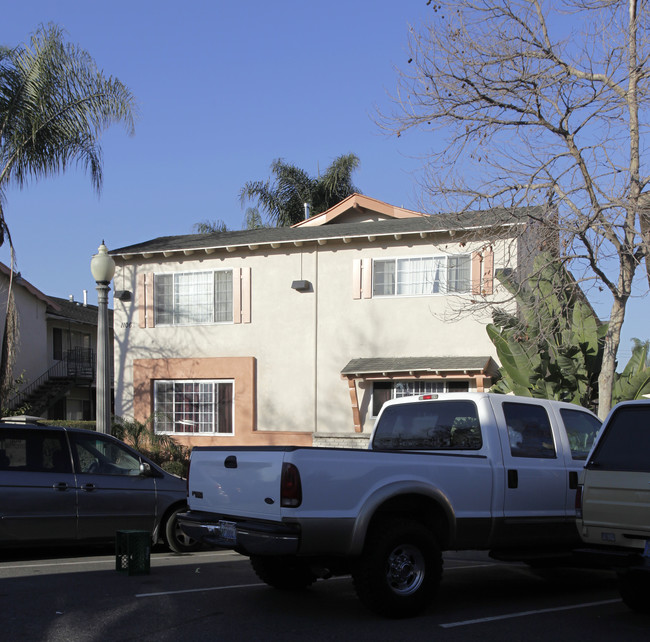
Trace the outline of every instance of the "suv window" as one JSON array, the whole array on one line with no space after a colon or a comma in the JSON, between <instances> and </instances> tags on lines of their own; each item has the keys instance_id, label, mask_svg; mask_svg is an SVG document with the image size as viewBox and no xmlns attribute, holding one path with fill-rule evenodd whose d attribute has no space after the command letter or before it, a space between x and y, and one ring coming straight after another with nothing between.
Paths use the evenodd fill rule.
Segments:
<instances>
[{"instance_id":1,"label":"suv window","mask_svg":"<svg viewBox=\"0 0 650 642\"><path fill-rule=\"evenodd\" d=\"M650 405L637 406L632 405L621 407L615 410L607 424L605 431L601 437L595 451L588 464L588 468L594 468L624 471L650 472L650 459L647 454L650 450Z\"/></svg>"},{"instance_id":2,"label":"suv window","mask_svg":"<svg viewBox=\"0 0 650 642\"><path fill-rule=\"evenodd\" d=\"M585 460L590 451L596 436L601 427L602 423L598 418L588 413L578 410L562 408L560 412L566 431L569 441L572 459L579 460Z\"/></svg>"},{"instance_id":3,"label":"suv window","mask_svg":"<svg viewBox=\"0 0 650 642\"><path fill-rule=\"evenodd\" d=\"M140 459L120 444L112 440L99 435L91 434L71 433L71 439L73 443L73 450L80 473L118 475L140 475Z\"/></svg>"},{"instance_id":4,"label":"suv window","mask_svg":"<svg viewBox=\"0 0 650 642\"><path fill-rule=\"evenodd\" d=\"M472 401L438 401L400 404L385 407L373 440L373 450L478 450L483 446L477 408Z\"/></svg>"},{"instance_id":5,"label":"suv window","mask_svg":"<svg viewBox=\"0 0 650 642\"><path fill-rule=\"evenodd\" d=\"M540 458L556 458L556 450L550 421L545 408L539 405L531 404L505 402L502 406L508 429L511 453L513 457Z\"/></svg>"},{"instance_id":6,"label":"suv window","mask_svg":"<svg viewBox=\"0 0 650 642\"><path fill-rule=\"evenodd\" d=\"M0 430L0 470L11 471L40 472L72 473L70 457L64 431L46 431L30 427L16 429L12 428Z\"/></svg>"}]
</instances>

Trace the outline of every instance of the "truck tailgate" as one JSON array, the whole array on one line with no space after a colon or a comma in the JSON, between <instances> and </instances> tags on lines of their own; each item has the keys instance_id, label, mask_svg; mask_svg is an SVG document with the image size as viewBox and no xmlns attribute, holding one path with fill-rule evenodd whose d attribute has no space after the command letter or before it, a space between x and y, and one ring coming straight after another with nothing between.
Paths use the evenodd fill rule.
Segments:
<instances>
[{"instance_id":1,"label":"truck tailgate","mask_svg":"<svg viewBox=\"0 0 650 642\"><path fill-rule=\"evenodd\" d=\"M583 519L585 526L608 528L614 528L634 534L644 534L650 538L650 527L648 519L650 514L650 473L623 471L592 470L586 469L584 475L585 491L583 499Z\"/></svg>"},{"instance_id":2,"label":"truck tailgate","mask_svg":"<svg viewBox=\"0 0 650 642\"><path fill-rule=\"evenodd\" d=\"M286 448L239 448L200 447L193 449L191 457L191 473L189 477L189 491L188 502L190 510L209 512L227 516L232 512L240 517L274 520L280 519L280 487L282 467Z\"/></svg>"}]
</instances>

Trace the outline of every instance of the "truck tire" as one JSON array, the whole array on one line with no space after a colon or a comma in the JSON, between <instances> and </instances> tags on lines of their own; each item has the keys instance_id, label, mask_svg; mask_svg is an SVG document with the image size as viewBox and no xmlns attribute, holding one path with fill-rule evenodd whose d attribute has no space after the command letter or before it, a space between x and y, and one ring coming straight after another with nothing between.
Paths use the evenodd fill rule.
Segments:
<instances>
[{"instance_id":1,"label":"truck tire","mask_svg":"<svg viewBox=\"0 0 650 642\"><path fill-rule=\"evenodd\" d=\"M641 613L646 615L650 614L650 571L629 570L619 574L619 589L622 599L626 606L637 613Z\"/></svg>"},{"instance_id":2,"label":"truck tire","mask_svg":"<svg viewBox=\"0 0 650 642\"><path fill-rule=\"evenodd\" d=\"M433 533L419 522L406 519L397 519L390 521L384 521L373 527L368 536L364 550L352 573L355 588L360 601L372 611L389 618L402 618L416 615L430 605L437 591L442 576L442 554Z\"/></svg>"},{"instance_id":3,"label":"truck tire","mask_svg":"<svg viewBox=\"0 0 650 642\"><path fill-rule=\"evenodd\" d=\"M315 582L317 577L303 561L293 556L264 556L252 555L250 559L252 567L258 577L269 586L283 590L294 590L305 589Z\"/></svg>"},{"instance_id":4,"label":"truck tire","mask_svg":"<svg viewBox=\"0 0 650 642\"><path fill-rule=\"evenodd\" d=\"M195 551L199 549L200 545L197 541L191 538L182 531L178 523L177 515L181 512L187 511L186 507L175 509L170 515L165 524L165 540L170 550L176 553L186 553Z\"/></svg>"}]
</instances>

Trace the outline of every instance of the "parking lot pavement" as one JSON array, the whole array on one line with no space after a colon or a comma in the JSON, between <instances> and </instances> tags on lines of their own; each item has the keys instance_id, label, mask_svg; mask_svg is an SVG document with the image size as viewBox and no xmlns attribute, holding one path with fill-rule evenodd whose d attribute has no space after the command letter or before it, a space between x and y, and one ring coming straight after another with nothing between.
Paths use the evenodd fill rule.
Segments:
<instances>
[{"instance_id":1,"label":"parking lot pavement","mask_svg":"<svg viewBox=\"0 0 650 642\"><path fill-rule=\"evenodd\" d=\"M565 569L536 573L523 565L497 563L483 554L446 555L443 582L437 600L424 615L408 620L386 620L366 611L356 598L350 577L317 582L309 591L280 592L263 585L253 573L247 560L232 552L203 552L185 555L156 552L151 557L150 573L130 576L115 571L115 556L108 550L82 554L3 555L0 565L0 603L3 607L3 639L92 642L131 640L302 640L308 636L314 640L401 640L405 638L447 640L548 640L561 639L647 641L650 621L628 611L618 597L615 578L610 572Z\"/></svg>"}]
</instances>

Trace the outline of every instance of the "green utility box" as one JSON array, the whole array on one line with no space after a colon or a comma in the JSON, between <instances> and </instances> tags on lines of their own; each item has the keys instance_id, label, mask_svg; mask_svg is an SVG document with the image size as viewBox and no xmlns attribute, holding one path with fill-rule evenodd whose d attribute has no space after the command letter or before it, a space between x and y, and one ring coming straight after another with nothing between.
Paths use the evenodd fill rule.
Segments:
<instances>
[{"instance_id":1,"label":"green utility box","mask_svg":"<svg viewBox=\"0 0 650 642\"><path fill-rule=\"evenodd\" d=\"M116 571L126 573L129 575L136 575L149 574L150 568L151 533L147 531L131 530L116 531Z\"/></svg>"}]
</instances>

